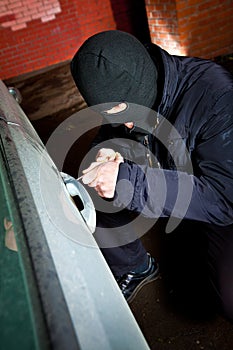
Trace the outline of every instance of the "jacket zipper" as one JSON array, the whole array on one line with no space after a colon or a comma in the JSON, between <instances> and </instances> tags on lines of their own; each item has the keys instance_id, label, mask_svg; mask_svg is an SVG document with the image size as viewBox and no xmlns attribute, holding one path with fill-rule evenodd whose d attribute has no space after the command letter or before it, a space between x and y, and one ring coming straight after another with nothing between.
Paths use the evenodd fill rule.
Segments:
<instances>
[{"instance_id":1,"label":"jacket zipper","mask_svg":"<svg viewBox=\"0 0 233 350\"><path fill-rule=\"evenodd\" d=\"M150 167L154 166L153 165L153 164L150 152L149 143L148 135L147 134L144 138L144 145L146 146L147 150L147 151L146 155L149 166Z\"/></svg>"},{"instance_id":2,"label":"jacket zipper","mask_svg":"<svg viewBox=\"0 0 233 350\"><path fill-rule=\"evenodd\" d=\"M144 138L144 145L146 146L147 150L147 151L146 155L149 166L149 167L153 167L153 162L151 157L151 153L149 145L149 138L147 134ZM158 115L156 119L156 123L155 125L154 130L156 129L159 123L159 112ZM160 167L161 169L161 165L159 161L158 162L157 160L156 165L159 169Z\"/></svg>"}]
</instances>

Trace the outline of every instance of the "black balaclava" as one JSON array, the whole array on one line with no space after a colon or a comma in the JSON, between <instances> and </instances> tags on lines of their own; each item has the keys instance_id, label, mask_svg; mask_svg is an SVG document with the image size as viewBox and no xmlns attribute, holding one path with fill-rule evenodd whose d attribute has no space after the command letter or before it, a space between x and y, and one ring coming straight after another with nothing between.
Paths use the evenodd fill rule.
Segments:
<instances>
[{"instance_id":1,"label":"black balaclava","mask_svg":"<svg viewBox=\"0 0 233 350\"><path fill-rule=\"evenodd\" d=\"M157 94L157 70L155 65L143 44L130 34L116 30L111 30L98 33L85 41L73 58L71 64L71 72L74 80L80 92L88 106L96 106L97 111L100 104L99 110L107 120L111 123L124 123L128 121L137 122L144 120L148 118L147 113L142 113L142 108L146 106L148 110L154 105ZM127 106L126 110L116 114L107 115L103 112L121 102L125 102Z\"/></svg>"}]
</instances>

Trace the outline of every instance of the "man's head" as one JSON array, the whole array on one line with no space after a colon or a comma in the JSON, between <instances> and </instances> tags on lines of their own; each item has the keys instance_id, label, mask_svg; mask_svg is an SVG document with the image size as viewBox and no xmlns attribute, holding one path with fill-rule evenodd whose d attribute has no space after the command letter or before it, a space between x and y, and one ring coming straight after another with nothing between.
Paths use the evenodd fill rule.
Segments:
<instances>
[{"instance_id":1,"label":"man's head","mask_svg":"<svg viewBox=\"0 0 233 350\"><path fill-rule=\"evenodd\" d=\"M157 91L157 71L155 66L147 51L140 41L130 34L116 30L111 30L98 33L85 41L75 55L71 63L71 72L78 88L88 106L91 106L103 103L112 102L123 102L125 101L145 106L151 108L155 102Z\"/></svg>"}]
</instances>

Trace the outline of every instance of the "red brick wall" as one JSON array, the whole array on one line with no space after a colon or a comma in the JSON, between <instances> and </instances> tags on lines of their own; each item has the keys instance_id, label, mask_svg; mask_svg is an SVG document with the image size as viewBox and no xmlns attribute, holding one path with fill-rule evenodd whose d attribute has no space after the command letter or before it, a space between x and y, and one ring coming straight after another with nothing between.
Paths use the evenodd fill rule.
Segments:
<instances>
[{"instance_id":1,"label":"red brick wall","mask_svg":"<svg viewBox=\"0 0 233 350\"><path fill-rule=\"evenodd\" d=\"M76 50L87 37L99 31L118 28L135 34L140 40L145 41L149 38L170 52L177 54L186 54L213 58L212 57L233 52L233 0L145 0L146 9L144 12L144 0L0 0L0 79L5 79L20 75L65 61L70 60ZM146 32L147 22L144 27L144 23L148 15L148 23L150 31ZM145 19L139 20L143 15Z\"/></svg>"},{"instance_id":2,"label":"red brick wall","mask_svg":"<svg viewBox=\"0 0 233 350\"><path fill-rule=\"evenodd\" d=\"M182 38L182 43L186 46L188 54L205 57L215 57L222 54L233 53L233 0L189 0L177 0L177 11L180 34L180 38Z\"/></svg>"},{"instance_id":3,"label":"red brick wall","mask_svg":"<svg viewBox=\"0 0 233 350\"><path fill-rule=\"evenodd\" d=\"M233 52L233 0L145 0L149 26L152 41L160 45L169 52L175 54L183 54L211 58L224 54L229 54Z\"/></svg>"},{"instance_id":4,"label":"red brick wall","mask_svg":"<svg viewBox=\"0 0 233 350\"><path fill-rule=\"evenodd\" d=\"M179 36L178 27L177 13L176 6L176 0L145 0L147 14L150 33L151 41L159 45L171 53L176 53L177 51L181 51L181 44Z\"/></svg>"},{"instance_id":5,"label":"red brick wall","mask_svg":"<svg viewBox=\"0 0 233 350\"><path fill-rule=\"evenodd\" d=\"M34 71L70 59L80 44L89 36L102 30L113 29L116 27L112 12L110 0L45 0L41 1L37 0L1 0L0 5L0 79L4 79L20 75L24 73Z\"/></svg>"}]
</instances>

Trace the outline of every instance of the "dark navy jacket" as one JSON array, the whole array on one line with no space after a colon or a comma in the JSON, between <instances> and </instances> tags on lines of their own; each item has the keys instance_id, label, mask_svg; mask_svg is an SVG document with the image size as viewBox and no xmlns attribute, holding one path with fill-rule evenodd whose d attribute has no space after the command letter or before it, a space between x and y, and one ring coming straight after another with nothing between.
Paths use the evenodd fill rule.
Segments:
<instances>
[{"instance_id":1,"label":"dark navy jacket","mask_svg":"<svg viewBox=\"0 0 233 350\"><path fill-rule=\"evenodd\" d=\"M221 226L231 225L233 221L233 79L230 73L220 66L210 61L196 58L173 56L155 45L151 44L147 47L159 70L158 90L160 93L153 109L158 112L154 134L142 137L139 141L147 146L155 156L151 168L146 159L146 148L137 146L134 140L125 142L124 126L115 128L108 125L101 130L96 143L105 139L113 139L105 146L120 151L125 158L131 160L121 164L118 179L117 191L114 200L114 205L141 213L149 218L170 217L199 221ZM169 125L175 126L169 129Z\"/></svg>"}]
</instances>

